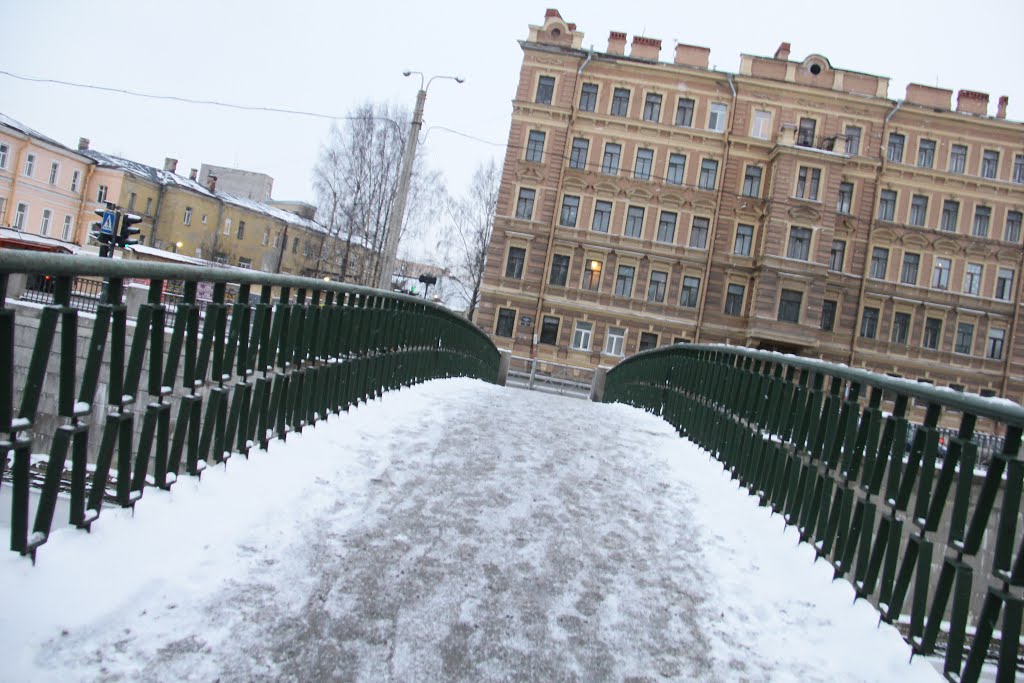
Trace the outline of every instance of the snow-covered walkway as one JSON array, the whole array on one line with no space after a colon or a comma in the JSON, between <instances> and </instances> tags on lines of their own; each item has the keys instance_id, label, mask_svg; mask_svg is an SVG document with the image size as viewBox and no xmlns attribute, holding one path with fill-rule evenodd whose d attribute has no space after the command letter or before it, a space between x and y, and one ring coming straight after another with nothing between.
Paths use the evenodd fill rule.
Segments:
<instances>
[{"instance_id":1,"label":"snow-covered walkway","mask_svg":"<svg viewBox=\"0 0 1024 683\"><path fill-rule=\"evenodd\" d=\"M877 614L822 563L813 564L813 553L723 474L720 465L679 437L661 420L624 406L613 406L453 379L397 392L253 455L204 474L202 483L182 479L170 493L148 490L135 514L107 509L90 535L68 529L53 534L34 568L13 553L1 557L0 680L403 681L936 680L934 669L918 657L908 664L909 649L891 627L876 628Z\"/></svg>"}]
</instances>

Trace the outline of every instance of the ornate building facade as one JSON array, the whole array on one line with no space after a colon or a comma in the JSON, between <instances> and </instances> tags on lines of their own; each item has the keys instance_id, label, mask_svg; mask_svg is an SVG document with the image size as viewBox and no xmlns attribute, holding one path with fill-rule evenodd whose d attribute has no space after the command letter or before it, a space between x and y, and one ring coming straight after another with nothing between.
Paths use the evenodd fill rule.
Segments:
<instances>
[{"instance_id":1,"label":"ornate building facade","mask_svg":"<svg viewBox=\"0 0 1024 683\"><path fill-rule=\"evenodd\" d=\"M1024 351L1019 320L1022 272L1021 225L1024 212L1024 124L1006 120L1007 98L999 98L995 116L988 116L989 95L976 92L947 90L911 83L903 100L889 99L887 78L836 68L821 54L791 61L787 42L771 57L742 55L738 74L711 70L708 48L677 44L673 63L660 62L661 40L635 36L626 55L627 35L612 31L605 53L582 49L583 34L550 9L542 26L531 26L517 89L478 323L516 357L589 369L647 348L683 341L732 344L776 350L1020 401L1024 392Z\"/></svg>"}]
</instances>

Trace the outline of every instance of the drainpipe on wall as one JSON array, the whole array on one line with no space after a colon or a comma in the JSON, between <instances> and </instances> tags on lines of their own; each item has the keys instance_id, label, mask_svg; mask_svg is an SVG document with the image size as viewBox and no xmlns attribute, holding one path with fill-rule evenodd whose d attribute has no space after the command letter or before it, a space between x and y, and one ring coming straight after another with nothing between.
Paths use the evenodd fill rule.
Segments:
<instances>
[{"instance_id":1,"label":"drainpipe on wall","mask_svg":"<svg viewBox=\"0 0 1024 683\"><path fill-rule=\"evenodd\" d=\"M548 274L552 257L553 242L559 213L556 195L555 209L552 213L547 244L545 266L542 272L534 320L534 331L532 337L530 356L531 365L529 386L532 388L536 369L539 339L539 333L542 317L543 302L548 282ZM574 81L573 95L570 104L570 115L565 130L565 138L556 188L561 188L571 149L571 132L577 111L575 104L578 100L579 89L580 85L579 81L583 71L590 62L594 54L592 45L577 71Z\"/></svg>"},{"instance_id":2,"label":"drainpipe on wall","mask_svg":"<svg viewBox=\"0 0 1024 683\"><path fill-rule=\"evenodd\" d=\"M737 98L737 92L731 72L726 78L732 94L728 123L726 127L724 139L724 150L721 176L716 197L714 221L714 226L709 235L709 242L704 275L704 285L698 310L698 314L694 336L694 342L699 343L701 335L701 329L706 306L709 287L710 275L720 221L721 203L725 187L725 180L732 143L731 134L735 117ZM748 301L752 301L754 292L751 291Z\"/></svg>"},{"instance_id":3,"label":"drainpipe on wall","mask_svg":"<svg viewBox=\"0 0 1024 683\"><path fill-rule=\"evenodd\" d=\"M86 213L88 200L87 199L90 182L97 165L96 162L91 162L88 167L85 179L81 189L81 197L79 201L79 224L75 226L75 233L82 233L82 240L80 244L84 245L88 239L88 228L84 227L88 223L84 220ZM72 235L71 240L77 244L79 243L76 235Z\"/></svg>"},{"instance_id":4,"label":"drainpipe on wall","mask_svg":"<svg viewBox=\"0 0 1024 683\"><path fill-rule=\"evenodd\" d=\"M892 118L902 106L905 101L899 100L894 107L885 117L882 130L879 150L881 161L875 175L875 186L871 205L864 266L856 304L857 317L851 333L850 350L846 364L854 368L855 349L859 331L860 312L870 271L872 241L871 240L877 221L876 209L880 193L881 178L887 166L887 158L886 143L888 127Z\"/></svg>"},{"instance_id":5,"label":"drainpipe on wall","mask_svg":"<svg viewBox=\"0 0 1024 683\"><path fill-rule=\"evenodd\" d=\"M20 176L19 169L24 169L24 162L31 139L26 136L24 145L18 153L16 164L12 170L12 182L10 188L10 194L4 210L3 224L13 228L9 220L11 213L11 205L16 204L15 199L18 184L18 180ZM25 223L27 224L29 216L25 215Z\"/></svg>"}]
</instances>

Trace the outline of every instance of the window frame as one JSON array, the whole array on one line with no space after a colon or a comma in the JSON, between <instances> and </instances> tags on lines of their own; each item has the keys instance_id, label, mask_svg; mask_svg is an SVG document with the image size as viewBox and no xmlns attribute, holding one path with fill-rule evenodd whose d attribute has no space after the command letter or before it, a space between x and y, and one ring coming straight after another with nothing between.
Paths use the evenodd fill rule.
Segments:
<instances>
[{"instance_id":1,"label":"window frame","mask_svg":"<svg viewBox=\"0 0 1024 683\"><path fill-rule=\"evenodd\" d=\"M587 352L591 351L593 336L593 323L589 321L577 320L574 324L571 346L572 350Z\"/></svg>"},{"instance_id":2,"label":"window frame","mask_svg":"<svg viewBox=\"0 0 1024 683\"><path fill-rule=\"evenodd\" d=\"M926 317L922 330L921 347L927 349L934 350L938 350L941 345L942 339L942 332L943 322L942 318L930 317Z\"/></svg>"},{"instance_id":3,"label":"window frame","mask_svg":"<svg viewBox=\"0 0 1024 683\"><path fill-rule=\"evenodd\" d=\"M598 100L600 89L598 84L594 83L583 83L581 87L580 97L578 103L578 110L585 112L596 112L596 105Z\"/></svg>"},{"instance_id":4,"label":"window frame","mask_svg":"<svg viewBox=\"0 0 1024 683\"><path fill-rule=\"evenodd\" d=\"M920 194L913 194L911 200L910 209L908 217L908 224L917 227L925 227L927 222L928 196Z\"/></svg>"},{"instance_id":5,"label":"window frame","mask_svg":"<svg viewBox=\"0 0 1024 683\"><path fill-rule=\"evenodd\" d=\"M589 152L589 147L590 139L577 137L573 139L570 155L569 167L585 171Z\"/></svg>"},{"instance_id":6,"label":"window frame","mask_svg":"<svg viewBox=\"0 0 1024 683\"><path fill-rule=\"evenodd\" d=\"M546 134L543 130L529 129L524 161L532 163L542 163L544 147L546 140Z\"/></svg>"},{"instance_id":7,"label":"window frame","mask_svg":"<svg viewBox=\"0 0 1024 683\"><path fill-rule=\"evenodd\" d=\"M558 286L563 287L567 286L570 271L571 261L571 256L564 254L554 253L552 256L551 266L549 271L548 284L552 286Z\"/></svg>"},{"instance_id":8,"label":"window frame","mask_svg":"<svg viewBox=\"0 0 1024 683\"><path fill-rule=\"evenodd\" d=\"M572 228L576 228L578 223L580 202L581 200L580 196L565 194L559 212L559 225L565 227Z\"/></svg>"},{"instance_id":9,"label":"window frame","mask_svg":"<svg viewBox=\"0 0 1024 683\"><path fill-rule=\"evenodd\" d=\"M516 208L514 218L521 220L531 221L536 201L536 188L520 187L517 195Z\"/></svg>"},{"instance_id":10,"label":"window frame","mask_svg":"<svg viewBox=\"0 0 1024 683\"><path fill-rule=\"evenodd\" d=\"M939 228L942 232L958 233L958 229L960 202L952 199L944 199Z\"/></svg>"},{"instance_id":11,"label":"window frame","mask_svg":"<svg viewBox=\"0 0 1024 683\"><path fill-rule=\"evenodd\" d=\"M828 270L832 272L843 272L843 267L845 259L845 252L847 244L846 240L841 240L833 239L830 250ZM839 267L833 267L837 265Z\"/></svg>"},{"instance_id":12,"label":"window frame","mask_svg":"<svg viewBox=\"0 0 1024 683\"><path fill-rule=\"evenodd\" d=\"M949 281L951 277L952 265L952 258L937 256L933 258L933 269L931 281L931 288L943 291L949 291Z\"/></svg>"},{"instance_id":13,"label":"window frame","mask_svg":"<svg viewBox=\"0 0 1024 683\"><path fill-rule=\"evenodd\" d=\"M935 155L937 148L937 144L935 140L924 138L920 138L918 144L917 167L931 169L934 167Z\"/></svg>"},{"instance_id":14,"label":"window frame","mask_svg":"<svg viewBox=\"0 0 1024 683\"><path fill-rule=\"evenodd\" d=\"M886 160L891 163L903 163L903 158L906 145L906 134L895 132L890 132L887 143Z\"/></svg>"},{"instance_id":15,"label":"window frame","mask_svg":"<svg viewBox=\"0 0 1024 683\"><path fill-rule=\"evenodd\" d=\"M633 292L633 287L637 270L637 266L629 263L617 263L615 283L613 290L613 295L625 298L632 298Z\"/></svg>"},{"instance_id":16,"label":"window frame","mask_svg":"<svg viewBox=\"0 0 1024 683\"><path fill-rule=\"evenodd\" d=\"M891 327L890 336L890 343L904 345L909 345L910 332L912 328L912 314L905 311L894 311Z\"/></svg>"},{"instance_id":17,"label":"window frame","mask_svg":"<svg viewBox=\"0 0 1024 683\"><path fill-rule=\"evenodd\" d=\"M522 280L524 274L527 255L527 248L522 246L513 245L509 245L506 253L504 277L508 279Z\"/></svg>"},{"instance_id":18,"label":"window frame","mask_svg":"<svg viewBox=\"0 0 1024 683\"><path fill-rule=\"evenodd\" d=\"M650 180L654 161L654 150L650 148L637 147L635 155L633 179L646 181Z\"/></svg>"},{"instance_id":19,"label":"window frame","mask_svg":"<svg viewBox=\"0 0 1024 683\"><path fill-rule=\"evenodd\" d=\"M608 233L610 229L612 215L614 208L614 204L611 200L595 199L593 206L591 226L591 231L602 233Z\"/></svg>"},{"instance_id":20,"label":"window frame","mask_svg":"<svg viewBox=\"0 0 1024 683\"><path fill-rule=\"evenodd\" d=\"M663 96L659 93L649 92L645 96L643 116L643 120L649 122L660 123ZM656 100L651 99L656 97Z\"/></svg>"},{"instance_id":21,"label":"window frame","mask_svg":"<svg viewBox=\"0 0 1024 683\"><path fill-rule=\"evenodd\" d=\"M743 184L741 191L741 196L756 198L760 198L761 192L761 186L763 174L763 170L761 166L757 164L747 164L745 168ZM751 173L751 171L756 171L756 173Z\"/></svg>"},{"instance_id":22,"label":"window frame","mask_svg":"<svg viewBox=\"0 0 1024 683\"><path fill-rule=\"evenodd\" d=\"M727 126L728 112L728 105L720 102L713 102L709 104L708 113L707 130L720 133L724 132Z\"/></svg>"},{"instance_id":23,"label":"window frame","mask_svg":"<svg viewBox=\"0 0 1024 683\"><path fill-rule=\"evenodd\" d=\"M678 213L666 210L662 210L659 215L658 227L655 241L660 243L675 244L675 235L678 223ZM670 231L668 235L668 239L663 239L665 226L670 226ZM671 216L671 223L666 223L666 216Z\"/></svg>"},{"instance_id":24,"label":"window frame","mask_svg":"<svg viewBox=\"0 0 1024 683\"><path fill-rule=\"evenodd\" d=\"M1006 218L1004 222L1003 240L1010 243L1016 244L1020 242L1022 229L1022 224L1024 224L1024 211L1007 210Z\"/></svg>"},{"instance_id":25,"label":"window frame","mask_svg":"<svg viewBox=\"0 0 1024 683\"><path fill-rule=\"evenodd\" d=\"M624 225L624 229L623 236L636 239L642 239L644 222L646 214L645 207L633 205L627 205L626 218ZM638 210L639 216L635 215Z\"/></svg>"},{"instance_id":26,"label":"window frame","mask_svg":"<svg viewBox=\"0 0 1024 683\"><path fill-rule=\"evenodd\" d=\"M515 334L515 323L519 312L515 309L503 307L499 307L495 321L495 328L494 335L504 338L513 339Z\"/></svg>"},{"instance_id":27,"label":"window frame","mask_svg":"<svg viewBox=\"0 0 1024 683\"><path fill-rule=\"evenodd\" d=\"M605 142L604 151L602 161L601 172L606 175L618 176L621 162L622 147L621 143Z\"/></svg>"},{"instance_id":28,"label":"window frame","mask_svg":"<svg viewBox=\"0 0 1024 683\"><path fill-rule=\"evenodd\" d=\"M953 143L950 147L948 172L958 174L964 174L966 171L966 162L969 152L969 146Z\"/></svg>"},{"instance_id":29,"label":"window frame","mask_svg":"<svg viewBox=\"0 0 1024 683\"><path fill-rule=\"evenodd\" d=\"M666 170L666 174L665 183L681 186L685 184L685 175L687 159L687 155L682 153L675 152L669 154Z\"/></svg>"},{"instance_id":30,"label":"window frame","mask_svg":"<svg viewBox=\"0 0 1024 683\"><path fill-rule=\"evenodd\" d=\"M746 224L738 223L736 229L734 239L733 254L737 256L746 257L750 257L752 249L754 234L754 226L750 224Z\"/></svg>"},{"instance_id":31,"label":"window frame","mask_svg":"<svg viewBox=\"0 0 1024 683\"><path fill-rule=\"evenodd\" d=\"M905 251L902 258L900 277L900 283L913 286L917 285L920 275L921 253ZM907 276L912 273L912 277Z\"/></svg>"},{"instance_id":32,"label":"window frame","mask_svg":"<svg viewBox=\"0 0 1024 683\"><path fill-rule=\"evenodd\" d=\"M697 308L699 305L699 298L701 282L701 278L690 275L684 275L681 284L679 302L680 307L687 308Z\"/></svg>"},{"instance_id":33,"label":"window frame","mask_svg":"<svg viewBox=\"0 0 1024 683\"><path fill-rule=\"evenodd\" d=\"M664 303L667 294L669 275L669 271L661 271L652 269L648 278L647 301L653 303ZM662 276L656 283L656 276Z\"/></svg>"},{"instance_id":34,"label":"window frame","mask_svg":"<svg viewBox=\"0 0 1024 683\"><path fill-rule=\"evenodd\" d=\"M887 278L888 262L890 254L890 248L879 246L873 246L871 253L868 278L885 281Z\"/></svg>"},{"instance_id":35,"label":"window frame","mask_svg":"<svg viewBox=\"0 0 1024 683\"><path fill-rule=\"evenodd\" d=\"M768 110L754 108L752 113L751 120L751 126L750 137L762 140L769 140L771 136L771 127L772 113Z\"/></svg>"},{"instance_id":36,"label":"window frame","mask_svg":"<svg viewBox=\"0 0 1024 683\"><path fill-rule=\"evenodd\" d=\"M846 181L840 183L837 195L836 213L843 215L852 215L854 188L854 183ZM847 188L850 191L846 192Z\"/></svg>"},{"instance_id":37,"label":"window frame","mask_svg":"<svg viewBox=\"0 0 1024 683\"><path fill-rule=\"evenodd\" d=\"M558 337L561 320L558 316L547 315L543 315L539 334L538 343L543 344L553 345L557 346L558 342ZM552 321L554 321L553 330L553 334L550 323Z\"/></svg>"},{"instance_id":38,"label":"window frame","mask_svg":"<svg viewBox=\"0 0 1024 683\"><path fill-rule=\"evenodd\" d=\"M962 355L973 355L974 334L976 325L972 322L958 320L956 334L954 339L953 352Z\"/></svg>"},{"instance_id":39,"label":"window frame","mask_svg":"<svg viewBox=\"0 0 1024 683\"><path fill-rule=\"evenodd\" d=\"M698 189L710 191L715 191L717 184L717 175L719 168L719 163L717 159L706 157L701 159L701 165L698 185ZM710 177L710 182L706 181Z\"/></svg>"},{"instance_id":40,"label":"window frame","mask_svg":"<svg viewBox=\"0 0 1024 683\"><path fill-rule=\"evenodd\" d=\"M693 216L691 222L690 231L688 241L688 247L696 249L705 250L708 248L708 242L710 234L710 218L702 216ZM698 221L702 221L699 226Z\"/></svg>"},{"instance_id":41,"label":"window frame","mask_svg":"<svg viewBox=\"0 0 1024 683\"><path fill-rule=\"evenodd\" d=\"M880 310L878 307L868 306L864 306L861 315L861 322L859 330L859 337L866 339L877 339Z\"/></svg>"},{"instance_id":42,"label":"window frame","mask_svg":"<svg viewBox=\"0 0 1024 683\"><path fill-rule=\"evenodd\" d=\"M606 327L605 342L602 353L605 355L620 357L624 356L625 341L628 328L615 326Z\"/></svg>"},{"instance_id":43,"label":"window frame","mask_svg":"<svg viewBox=\"0 0 1024 683\"><path fill-rule=\"evenodd\" d=\"M879 200L878 213L877 217L879 221L891 222L895 222L896 205L898 201L898 190L884 189L880 191Z\"/></svg>"},{"instance_id":44,"label":"window frame","mask_svg":"<svg viewBox=\"0 0 1024 683\"><path fill-rule=\"evenodd\" d=\"M972 236L982 238L988 238L991 225L992 207L979 204L975 206L975 212L972 224Z\"/></svg>"},{"instance_id":45,"label":"window frame","mask_svg":"<svg viewBox=\"0 0 1024 683\"><path fill-rule=\"evenodd\" d=\"M779 297L777 315L777 321L799 324L803 305L803 300L804 292L800 290L781 288Z\"/></svg>"},{"instance_id":46,"label":"window frame","mask_svg":"<svg viewBox=\"0 0 1024 683\"><path fill-rule=\"evenodd\" d=\"M696 107L696 101L690 98L680 96L677 100L677 107L674 119L674 126L693 128L693 119Z\"/></svg>"},{"instance_id":47,"label":"window frame","mask_svg":"<svg viewBox=\"0 0 1024 683\"><path fill-rule=\"evenodd\" d=\"M629 111L629 106L632 92L630 88L618 86L620 87L613 87L612 99L610 104L609 115L617 117L628 117Z\"/></svg>"},{"instance_id":48,"label":"window frame","mask_svg":"<svg viewBox=\"0 0 1024 683\"><path fill-rule=\"evenodd\" d=\"M983 149L982 157L979 172L980 177L988 179L997 179L1000 154L998 150L987 149Z\"/></svg>"},{"instance_id":49,"label":"window frame","mask_svg":"<svg viewBox=\"0 0 1024 683\"><path fill-rule=\"evenodd\" d=\"M727 315L739 317L743 315L743 306L745 298L746 289L744 285L733 282L727 283L724 301L724 314Z\"/></svg>"},{"instance_id":50,"label":"window frame","mask_svg":"<svg viewBox=\"0 0 1024 683\"><path fill-rule=\"evenodd\" d=\"M554 101L554 95L557 84L556 77L544 74L538 75L534 104L552 105Z\"/></svg>"}]
</instances>

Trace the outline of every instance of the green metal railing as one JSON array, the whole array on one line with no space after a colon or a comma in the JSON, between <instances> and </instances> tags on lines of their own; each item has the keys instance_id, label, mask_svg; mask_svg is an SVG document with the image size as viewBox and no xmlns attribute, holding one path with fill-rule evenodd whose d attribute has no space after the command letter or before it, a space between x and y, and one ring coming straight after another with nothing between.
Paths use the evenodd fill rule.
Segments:
<instances>
[{"instance_id":1,"label":"green metal railing","mask_svg":"<svg viewBox=\"0 0 1024 683\"><path fill-rule=\"evenodd\" d=\"M325 281L247 271L0 250L0 453L0 476L10 460L11 532L11 549L33 557L51 533L59 491L70 489L70 524L88 530L106 500L132 507L149 484L169 489L182 471L198 477L210 459L220 464L236 452L246 456L253 445L266 449L268 442L390 391L435 378L466 376L495 382L500 355L488 337L469 322L423 299ZM53 277L53 299L30 325L18 325L17 308L6 301L10 278L43 274ZM79 334L80 313L71 305L72 281L78 275L104 278L103 292L87 338ZM33 469L32 456L37 424L43 416L39 401L46 391L55 396L54 411L59 417L43 472ZM149 282L131 331L124 291L132 278ZM172 327L165 326L164 288L167 281L184 281ZM29 362L16 365L16 337L22 340L35 327ZM105 400L99 446L91 442L90 416ZM41 479L34 519L28 531L32 478ZM200 285L213 292L207 303L196 300ZM135 432L136 405L142 419L141 432ZM96 395L104 382L106 397ZM230 285L234 301L225 299Z\"/></svg>"},{"instance_id":2,"label":"green metal railing","mask_svg":"<svg viewBox=\"0 0 1024 683\"><path fill-rule=\"evenodd\" d=\"M983 666L995 656L997 681L1014 681L1019 669L1024 577L1024 545L1021 541L1021 501L1024 466L1020 451L1024 412L1020 406L814 360L740 348L700 345L679 345L642 353L625 360L607 374L604 401L628 403L663 417L683 435L712 454L763 505L780 514L842 576L853 582L858 598L870 599L886 622L901 624L915 653L937 656L944 647L944 671L948 680L977 681ZM979 419L1004 434L1001 451L980 467L975 432ZM955 419L960 424L957 436L940 449L939 426ZM911 432L911 413L922 413L922 424Z\"/></svg>"}]
</instances>

